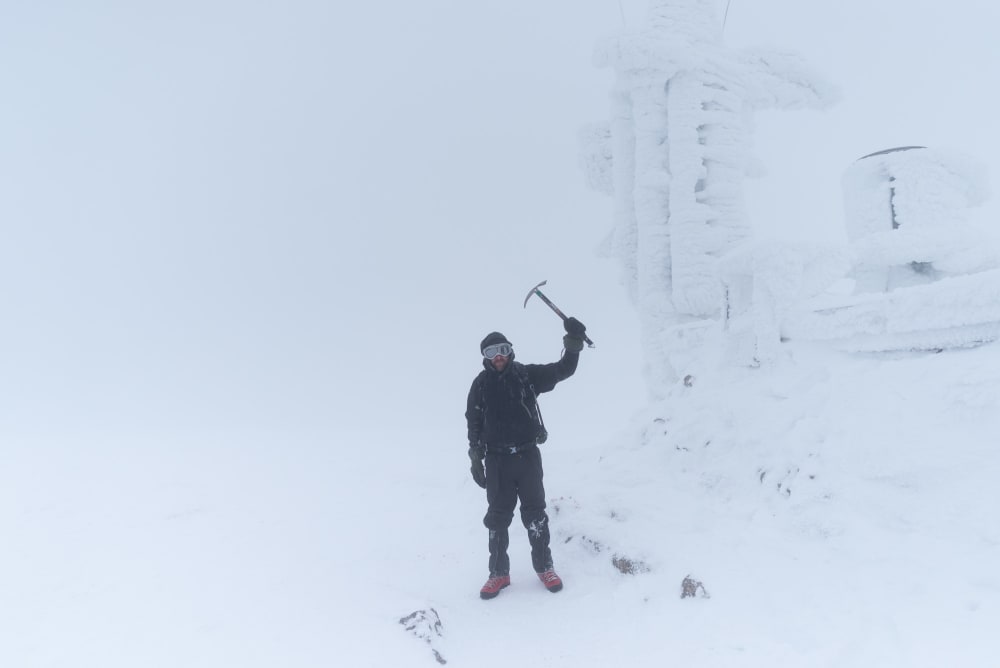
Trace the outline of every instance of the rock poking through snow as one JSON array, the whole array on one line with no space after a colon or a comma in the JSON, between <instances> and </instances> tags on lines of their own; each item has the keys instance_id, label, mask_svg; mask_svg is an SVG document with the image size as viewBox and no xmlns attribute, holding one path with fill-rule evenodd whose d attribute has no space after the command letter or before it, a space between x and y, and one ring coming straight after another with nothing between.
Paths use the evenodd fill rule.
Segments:
<instances>
[{"instance_id":1,"label":"rock poking through snow","mask_svg":"<svg viewBox=\"0 0 1000 668\"><path fill-rule=\"evenodd\" d=\"M443 626L438 614L434 608L429 608L425 610L418 610L401 618L399 622L408 631L428 644L437 662L443 665L447 662L438 650L434 646L435 640L443 637Z\"/></svg>"}]
</instances>

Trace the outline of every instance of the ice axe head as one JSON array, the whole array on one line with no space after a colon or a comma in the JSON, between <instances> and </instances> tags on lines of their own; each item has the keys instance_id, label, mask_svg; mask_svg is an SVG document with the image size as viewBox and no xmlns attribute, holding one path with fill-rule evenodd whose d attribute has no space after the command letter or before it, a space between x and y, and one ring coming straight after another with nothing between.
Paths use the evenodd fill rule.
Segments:
<instances>
[{"instance_id":1,"label":"ice axe head","mask_svg":"<svg viewBox=\"0 0 1000 668\"><path fill-rule=\"evenodd\" d=\"M524 307L526 308L527 304L531 297L533 295L537 293L541 296L541 293L537 291L540 287L546 285L547 281L548 280L544 280L536 285L528 292L524 301Z\"/></svg>"},{"instance_id":2,"label":"ice axe head","mask_svg":"<svg viewBox=\"0 0 1000 668\"><path fill-rule=\"evenodd\" d=\"M530 290L524 301L524 307L526 308L528 301L532 295L536 295L556 313L562 320L566 320L568 318L541 292L539 288L548 282L544 280Z\"/></svg>"},{"instance_id":3,"label":"ice axe head","mask_svg":"<svg viewBox=\"0 0 1000 668\"><path fill-rule=\"evenodd\" d=\"M567 316L541 292L539 288L548 282L543 280L529 291L524 301L524 307L526 308L528 301L532 295L536 295L558 315L563 321L567 320ZM584 340L590 348L595 346L589 337L584 336Z\"/></svg>"}]
</instances>

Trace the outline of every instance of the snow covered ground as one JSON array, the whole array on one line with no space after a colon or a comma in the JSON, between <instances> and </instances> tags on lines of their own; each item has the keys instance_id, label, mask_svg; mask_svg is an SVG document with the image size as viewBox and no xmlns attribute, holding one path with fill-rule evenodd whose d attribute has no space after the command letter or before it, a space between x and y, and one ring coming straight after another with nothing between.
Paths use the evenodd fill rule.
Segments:
<instances>
[{"instance_id":1,"label":"snow covered ground","mask_svg":"<svg viewBox=\"0 0 1000 668\"><path fill-rule=\"evenodd\" d=\"M998 453L994 436L1000 429L1000 346L972 350L896 357L857 357L797 346L772 370L723 370L707 359L661 403L636 416L632 424L608 442L568 442L558 421L549 420L553 436L544 448L556 564L567 588L554 596L532 574L526 538L518 525L512 532L512 586L491 602L478 599L478 587L487 576L483 493L469 478L455 445L431 433L379 429L367 434L223 432L165 439L145 435L80 442L5 442L0 520L6 538L2 566L2 663L20 666L437 666L434 651L454 666L698 665L703 666L990 666L994 659L992 635L1000 621ZM558 391L581 395L598 391L587 383L586 358L579 373ZM421 610L439 616L440 636L426 620L408 632L399 620ZM687 575L704 584L695 597L681 598L681 582Z\"/></svg>"}]
</instances>

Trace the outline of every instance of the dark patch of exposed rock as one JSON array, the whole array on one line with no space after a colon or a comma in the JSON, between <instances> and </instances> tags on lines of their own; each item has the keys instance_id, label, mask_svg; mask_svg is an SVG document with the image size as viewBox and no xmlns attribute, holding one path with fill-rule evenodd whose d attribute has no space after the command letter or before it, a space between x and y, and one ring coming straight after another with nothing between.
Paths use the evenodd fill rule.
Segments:
<instances>
[{"instance_id":1,"label":"dark patch of exposed rock","mask_svg":"<svg viewBox=\"0 0 1000 668\"><path fill-rule=\"evenodd\" d=\"M438 614L434 608L429 608L425 610L418 610L399 619L399 623L408 631L428 644L437 662L442 665L448 663L433 645L435 639L443 637L443 626Z\"/></svg>"},{"instance_id":2,"label":"dark patch of exposed rock","mask_svg":"<svg viewBox=\"0 0 1000 668\"><path fill-rule=\"evenodd\" d=\"M702 583L688 575L683 580L681 584L681 598L691 598L695 597L710 598L710 596Z\"/></svg>"},{"instance_id":3,"label":"dark patch of exposed rock","mask_svg":"<svg viewBox=\"0 0 1000 668\"><path fill-rule=\"evenodd\" d=\"M644 562L632 559L623 555L616 554L612 556L612 563L615 568L622 573L632 575L651 572L651 568Z\"/></svg>"}]
</instances>

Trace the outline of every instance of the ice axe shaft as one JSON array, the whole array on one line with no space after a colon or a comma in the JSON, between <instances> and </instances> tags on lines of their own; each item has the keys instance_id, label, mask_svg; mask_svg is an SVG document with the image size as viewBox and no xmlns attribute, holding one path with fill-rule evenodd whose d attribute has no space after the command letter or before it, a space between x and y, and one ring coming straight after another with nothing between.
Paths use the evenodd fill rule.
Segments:
<instances>
[{"instance_id":1,"label":"ice axe shaft","mask_svg":"<svg viewBox=\"0 0 1000 668\"><path fill-rule=\"evenodd\" d=\"M543 280L529 291L524 301L524 307L526 308L528 301L532 295L536 295L558 315L564 321L568 318L551 300L544 295L539 288L547 283L547 280ZM585 335L584 340L590 348L595 345L591 339Z\"/></svg>"}]
</instances>

